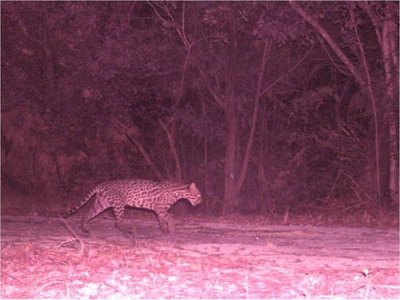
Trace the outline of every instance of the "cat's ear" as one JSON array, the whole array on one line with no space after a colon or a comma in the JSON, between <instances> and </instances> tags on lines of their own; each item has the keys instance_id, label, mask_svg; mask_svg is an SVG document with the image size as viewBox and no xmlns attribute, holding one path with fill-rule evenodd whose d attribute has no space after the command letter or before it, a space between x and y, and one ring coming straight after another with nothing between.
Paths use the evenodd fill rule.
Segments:
<instances>
[{"instance_id":1,"label":"cat's ear","mask_svg":"<svg viewBox=\"0 0 400 300\"><path fill-rule=\"evenodd\" d=\"M197 190L196 184L194 182L190 184L189 187L190 190Z\"/></svg>"}]
</instances>

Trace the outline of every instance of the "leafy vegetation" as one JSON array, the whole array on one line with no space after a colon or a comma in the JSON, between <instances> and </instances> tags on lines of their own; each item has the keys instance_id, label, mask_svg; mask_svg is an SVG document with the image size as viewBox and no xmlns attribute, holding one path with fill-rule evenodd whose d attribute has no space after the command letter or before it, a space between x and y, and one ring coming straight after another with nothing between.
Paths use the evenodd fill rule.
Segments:
<instances>
[{"instance_id":1,"label":"leafy vegetation","mask_svg":"<svg viewBox=\"0 0 400 300\"><path fill-rule=\"evenodd\" d=\"M18 191L42 202L53 201L52 209L61 209L72 198L80 197L88 188L105 179L132 177L196 182L205 198L204 211L208 213L268 212L326 206L338 199L345 206L366 204L369 208L398 203L398 2L320 2L304 3L290 2L101 2L2 2L2 185L9 191Z\"/></svg>"}]
</instances>

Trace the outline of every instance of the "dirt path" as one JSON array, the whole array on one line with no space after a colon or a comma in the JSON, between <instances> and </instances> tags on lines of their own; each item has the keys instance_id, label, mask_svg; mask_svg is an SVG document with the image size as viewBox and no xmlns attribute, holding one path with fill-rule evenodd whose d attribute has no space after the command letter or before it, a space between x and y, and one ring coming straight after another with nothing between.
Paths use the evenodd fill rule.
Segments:
<instances>
[{"instance_id":1,"label":"dirt path","mask_svg":"<svg viewBox=\"0 0 400 300\"><path fill-rule=\"evenodd\" d=\"M112 219L98 217L90 223L91 236L83 236L79 228L79 218L75 216L66 220L81 237L78 241L67 231L62 220L54 218L31 217L14 217L2 216L2 243L2 298L213 298L339 298L399 298L399 232L394 229L382 229L335 227L283 226L260 224L251 221L238 223L206 219L178 220L176 235L162 235L155 219L127 219L127 225L136 224L136 246L128 240L114 227Z\"/></svg>"}]
</instances>

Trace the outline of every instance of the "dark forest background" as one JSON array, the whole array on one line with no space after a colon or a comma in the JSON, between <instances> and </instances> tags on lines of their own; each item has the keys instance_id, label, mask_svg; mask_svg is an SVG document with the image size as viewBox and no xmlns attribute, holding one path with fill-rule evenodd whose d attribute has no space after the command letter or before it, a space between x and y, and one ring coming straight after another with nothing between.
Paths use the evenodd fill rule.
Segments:
<instances>
[{"instance_id":1,"label":"dark forest background","mask_svg":"<svg viewBox=\"0 0 400 300\"><path fill-rule=\"evenodd\" d=\"M255 213L269 214L306 209L337 212L391 208L398 206L398 113L398 56L398 2L2 2L1 120L2 212L49 214L63 212L99 182L119 178L137 178L196 182L205 200L198 211L208 214Z\"/></svg>"}]
</instances>

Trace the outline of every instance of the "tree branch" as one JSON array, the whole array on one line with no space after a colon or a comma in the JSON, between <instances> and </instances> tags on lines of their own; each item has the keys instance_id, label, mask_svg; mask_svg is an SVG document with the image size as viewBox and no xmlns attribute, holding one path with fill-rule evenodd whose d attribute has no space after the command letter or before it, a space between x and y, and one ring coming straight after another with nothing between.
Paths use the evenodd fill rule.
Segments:
<instances>
[{"instance_id":1,"label":"tree branch","mask_svg":"<svg viewBox=\"0 0 400 300\"><path fill-rule=\"evenodd\" d=\"M174 157L176 170L176 178L178 181L182 180L182 169L178 154L176 150L175 144L171 135L166 126L162 121L161 119L158 119L159 122L163 128L166 133L169 143L172 153Z\"/></svg>"},{"instance_id":2,"label":"tree branch","mask_svg":"<svg viewBox=\"0 0 400 300\"><path fill-rule=\"evenodd\" d=\"M361 75L346 55L323 27L307 13L295 2L292 0L288 0L293 9L308 23L321 35L330 46L339 58L340 58L350 71L358 83L360 85L365 89L365 83Z\"/></svg>"},{"instance_id":3,"label":"tree branch","mask_svg":"<svg viewBox=\"0 0 400 300\"><path fill-rule=\"evenodd\" d=\"M289 71L282 75L271 84L265 89L260 93L260 97L270 90L272 87L285 77L287 76L301 64L311 51L312 50L314 46L311 46L310 48L302 58L290 69L289 70Z\"/></svg>"},{"instance_id":4,"label":"tree branch","mask_svg":"<svg viewBox=\"0 0 400 300\"><path fill-rule=\"evenodd\" d=\"M206 85L208 90L213 97L216 102L222 108L225 106L221 100L221 95L217 95L217 91L214 91L214 90L209 82L206 77L203 71L199 66L198 68L199 72L203 80ZM218 81L217 84L218 86Z\"/></svg>"},{"instance_id":5,"label":"tree branch","mask_svg":"<svg viewBox=\"0 0 400 300\"><path fill-rule=\"evenodd\" d=\"M143 146L137 139L132 136L131 136L128 134L126 134L127 137L130 142L134 144L142 155L148 165L159 180L163 180L164 179L161 173Z\"/></svg>"}]
</instances>

